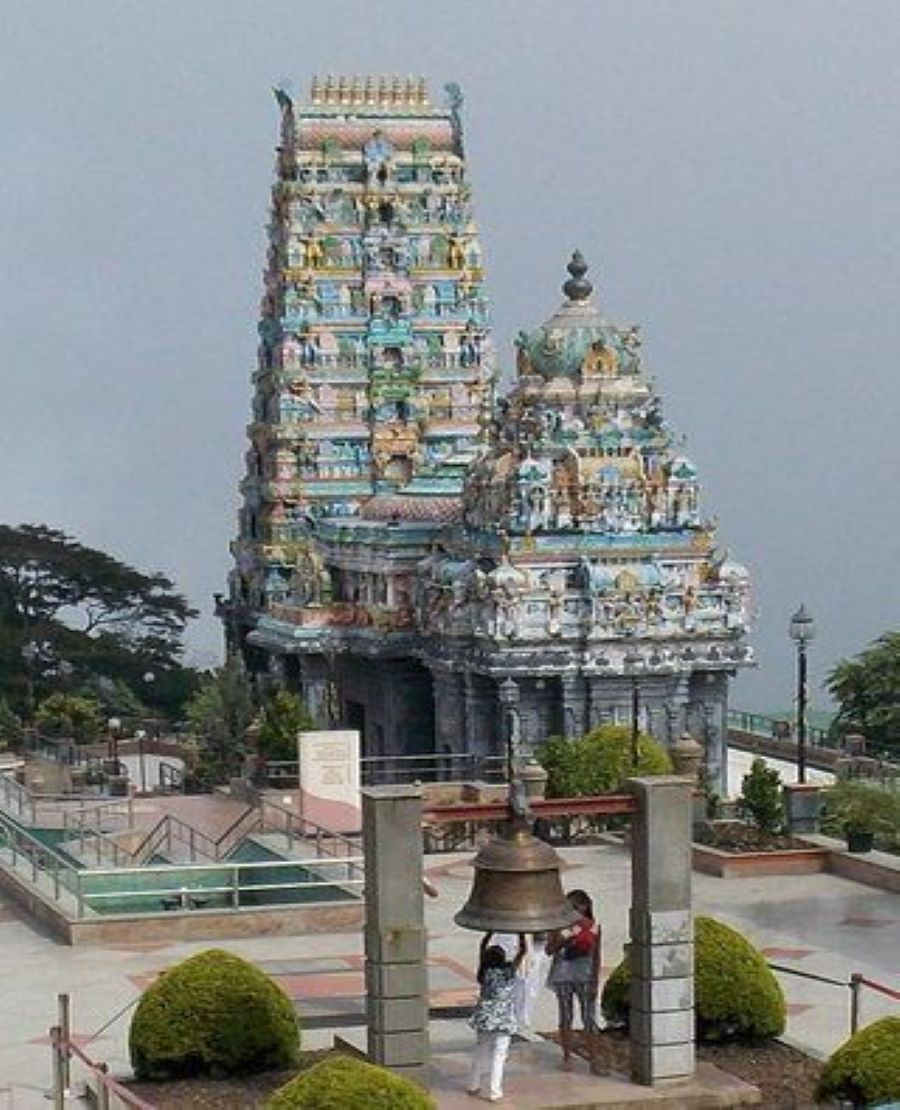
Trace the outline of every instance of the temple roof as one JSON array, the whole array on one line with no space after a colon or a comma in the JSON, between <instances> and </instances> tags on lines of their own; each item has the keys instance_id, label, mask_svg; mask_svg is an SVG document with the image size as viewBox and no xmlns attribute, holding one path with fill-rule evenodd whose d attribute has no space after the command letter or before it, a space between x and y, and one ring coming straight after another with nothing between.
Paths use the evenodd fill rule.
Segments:
<instances>
[{"instance_id":1,"label":"temple roof","mask_svg":"<svg viewBox=\"0 0 900 1110\"><path fill-rule=\"evenodd\" d=\"M532 370L545 378L576 375L581 368L592 346L605 338L607 327L599 309L592 298L593 286L586 276L588 266L581 252L576 250L567 268L570 276L562 286L566 299L551 317L531 333L521 332L516 344L526 356Z\"/></svg>"}]
</instances>

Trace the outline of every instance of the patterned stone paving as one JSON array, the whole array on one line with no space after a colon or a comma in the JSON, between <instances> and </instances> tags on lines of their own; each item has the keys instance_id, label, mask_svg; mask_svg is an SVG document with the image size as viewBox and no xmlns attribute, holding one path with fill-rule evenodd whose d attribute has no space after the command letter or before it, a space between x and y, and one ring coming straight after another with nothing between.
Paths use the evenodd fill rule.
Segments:
<instances>
[{"instance_id":1,"label":"patterned stone paving","mask_svg":"<svg viewBox=\"0 0 900 1110\"><path fill-rule=\"evenodd\" d=\"M344 1017L349 1013L363 1015L365 1007L364 959L358 952L333 956L286 959L264 959L255 961L260 968L273 977L295 1004L301 1019L321 1021L329 1015ZM450 956L434 956L429 961L429 1000L431 1008L452 1007L472 1004L476 993L475 980L472 970ZM143 992L165 968L160 968L128 977L136 989Z\"/></svg>"}]
</instances>

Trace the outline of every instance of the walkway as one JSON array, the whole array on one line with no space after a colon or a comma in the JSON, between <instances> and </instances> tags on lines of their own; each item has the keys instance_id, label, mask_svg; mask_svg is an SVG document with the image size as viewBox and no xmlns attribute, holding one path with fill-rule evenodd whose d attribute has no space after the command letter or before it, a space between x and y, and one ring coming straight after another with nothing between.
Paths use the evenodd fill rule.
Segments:
<instances>
[{"instance_id":1,"label":"walkway","mask_svg":"<svg viewBox=\"0 0 900 1110\"><path fill-rule=\"evenodd\" d=\"M4 982L0 1007L0 1106L24 1110L47 1108L42 1094L49 1080L46 1031L55 1019L55 992L72 993L75 1032L86 1039L132 1001L159 970L210 945L206 943L142 944L138 934L132 943L108 950L63 947L22 920L12 906L0 903L0 949ZM842 980L855 970L894 986L900 985L900 896L877 892L829 875L728 881L697 875L694 882L697 912L715 914L745 932L778 963ZM362 1009L362 938L344 936L266 937L226 942L229 949L257 962L279 979L308 1023L304 1041L309 1048L329 1042L329 1033L317 1027L337 1014L352 1022ZM472 874L468 857L429 857L429 872L440 895L425 902L431 938L431 1005L460 1005L474 997L472 969L478 937L452 925L452 917L467 897ZM623 848L606 846L565 850L566 884L586 887L598 900L604 927L604 962L609 969L619 958L626 934L631 861ZM789 1002L789 1035L823 1054L831 1050L847 1036L848 991L784 975L783 981ZM114 1070L127 1071L127 1014L90 1044L99 1058L109 1060ZM862 1008L865 1022L900 1008L867 992ZM466 1031L457 1023L444 1027L460 1066L467 1051ZM549 1029L555 1025L553 998L545 991L538 1007L536 1028Z\"/></svg>"}]
</instances>

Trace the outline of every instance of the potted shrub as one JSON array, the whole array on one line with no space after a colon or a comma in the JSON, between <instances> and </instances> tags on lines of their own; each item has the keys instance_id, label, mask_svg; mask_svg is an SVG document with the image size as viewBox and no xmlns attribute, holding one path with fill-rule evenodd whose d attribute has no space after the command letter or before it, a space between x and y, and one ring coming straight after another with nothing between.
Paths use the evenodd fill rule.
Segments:
<instances>
[{"instance_id":1,"label":"potted shrub","mask_svg":"<svg viewBox=\"0 0 900 1110\"><path fill-rule=\"evenodd\" d=\"M826 791L823 823L823 831L831 834L842 833L846 838L848 850L855 853L863 853L871 850L877 837L894 837L900 827L900 795L875 784L844 781Z\"/></svg>"}]
</instances>

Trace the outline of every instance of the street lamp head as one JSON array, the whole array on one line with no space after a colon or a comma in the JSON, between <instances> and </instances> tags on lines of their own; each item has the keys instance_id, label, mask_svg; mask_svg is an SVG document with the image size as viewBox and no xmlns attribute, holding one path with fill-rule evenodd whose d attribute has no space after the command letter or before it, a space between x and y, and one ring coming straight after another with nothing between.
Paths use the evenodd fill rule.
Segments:
<instances>
[{"instance_id":1,"label":"street lamp head","mask_svg":"<svg viewBox=\"0 0 900 1110\"><path fill-rule=\"evenodd\" d=\"M814 638L816 630L813 618L803 604L791 618L789 625L789 634L792 640L803 646Z\"/></svg>"},{"instance_id":2,"label":"street lamp head","mask_svg":"<svg viewBox=\"0 0 900 1110\"><path fill-rule=\"evenodd\" d=\"M142 676L143 682L147 684L151 684L155 681L156 677L155 673L151 671L146 671Z\"/></svg>"}]
</instances>

